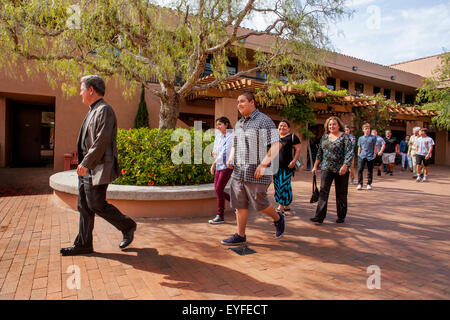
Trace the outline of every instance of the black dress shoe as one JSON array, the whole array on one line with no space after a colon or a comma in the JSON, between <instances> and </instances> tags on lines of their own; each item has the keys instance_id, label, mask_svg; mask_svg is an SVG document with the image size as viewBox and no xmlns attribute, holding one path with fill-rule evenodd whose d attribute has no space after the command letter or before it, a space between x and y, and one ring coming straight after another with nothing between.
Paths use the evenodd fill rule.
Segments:
<instances>
[{"instance_id":1,"label":"black dress shoe","mask_svg":"<svg viewBox=\"0 0 450 320\"><path fill-rule=\"evenodd\" d=\"M75 246L74 244L74 246L66 248L62 248L60 251L61 255L64 256L71 256L85 254L89 254L94 252L93 248L91 247L83 247Z\"/></svg>"},{"instance_id":2,"label":"black dress shoe","mask_svg":"<svg viewBox=\"0 0 450 320\"><path fill-rule=\"evenodd\" d=\"M136 225L135 225L128 231L123 233L123 239L119 246L121 248L119 249L124 249L131 244L134 238L134 233L136 230Z\"/></svg>"},{"instance_id":3,"label":"black dress shoe","mask_svg":"<svg viewBox=\"0 0 450 320\"><path fill-rule=\"evenodd\" d=\"M339 217L336 221L336 223L343 223L346 221L344 219L340 218Z\"/></svg>"},{"instance_id":4,"label":"black dress shoe","mask_svg":"<svg viewBox=\"0 0 450 320\"><path fill-rule=\"evenodd\" d=\"M323 219L321 219L317 217L310 218L311 222L312 221L320 224L323 223Z\"/></svg>"}]
</instances>

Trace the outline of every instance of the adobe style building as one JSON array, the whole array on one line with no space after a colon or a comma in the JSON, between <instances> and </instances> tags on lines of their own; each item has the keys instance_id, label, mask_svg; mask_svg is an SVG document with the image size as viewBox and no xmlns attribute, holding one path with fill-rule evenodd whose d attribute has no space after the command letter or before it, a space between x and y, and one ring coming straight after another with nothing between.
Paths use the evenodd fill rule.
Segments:
<instances>
[{"instance_id":1,"label":"adobe style building","mask_svg":"<svg viewBox=\"0 0 450 320\"><path fill-rule=\"evenodd\" d=\"M25 70L26 60L22 64L18 64L14 76L0 73L0 167L17 166L53 165L54 171L62 171L64 167L64 154L76 150L76 141L81 124L88 110L82 103L79 96L67 98L59 88L54 89L49 86L44 75L31 78L26 75ZM406 105L414 103L416 89L422 86L423 80L435 66L436 59L422 59L390 66L384 66L341 54L337 54L326 62L326 66L330 68L331 74L323 84L333 90L347 89L350 96L343 98L341 102L332 104L313 103L318 125L310 129L319 137L323 134L323 124L326 118L334 114L342 118L346 124L353 125L352 107L364 108L369 102L357 97L361 93L372 95L380 93L400 104L390 108L390 127L396 137L401 138L410 133L415 126L428 127L431 122L431 114ZM202 121L205 129L214 127L214 119L226 115L234 124L238 118L236 99L240 92L264 87L264 75L256 74L229 81L223 86L193 93L182 103L177 127L193 126L194 121ZM122 95L123 89L114 78L107 82L105 99L111 104L116 113L119 128L133 128L139 101L139 91L129 100ZM430 135L435 139L434 163L444 165L450 165L450 143L448 131L431 131ZM147 92L146 96L150 127L157 128L159 124L159 98ZM244 65L236 59L231 58L229 68L231 72L241 71ZM269 115L277 123L282 119L274 107L261 110ZM261 44L261 40L251 40L246 45L248 51L252 51ZM306 143L302 143L302 157L306 159ZM212 78L206 75L201 81L208 83ZM204 69L207 74L208 64ZM245 68L252 68L251 64Z\"/></svg>"}]
</instances>

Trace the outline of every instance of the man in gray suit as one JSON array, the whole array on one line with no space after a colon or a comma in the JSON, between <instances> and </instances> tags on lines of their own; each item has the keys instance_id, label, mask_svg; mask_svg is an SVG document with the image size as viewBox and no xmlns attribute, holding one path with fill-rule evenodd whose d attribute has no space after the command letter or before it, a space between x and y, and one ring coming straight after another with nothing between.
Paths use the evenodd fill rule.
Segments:
<instances>
[{"instance_id":1,"label":"man in gray suit","mask_svg":"<svg viewBox=\"0 0 450 320\"><path fill-rule=\"evenodd\" d=\"M87 105L90 109L83 122L77 142L78 156L78 165L77 169L79 194L78 199L78 211L80 212L79 233L74 242L73 247L63 248L59 252L64 256L93 253L93 233L95 214L99 215L113 225L123 233L123 240L119 246L122 250L133 241L136 224L132 219L122 213L114 206L106 202L106 193L108 185L117 178L119 171L116 142L117 130L117 123L114 111L103 99L105 91L105 84L101 76L92 75L81 78L80 94L83 104Z\"/></svg>"}]
</instances>

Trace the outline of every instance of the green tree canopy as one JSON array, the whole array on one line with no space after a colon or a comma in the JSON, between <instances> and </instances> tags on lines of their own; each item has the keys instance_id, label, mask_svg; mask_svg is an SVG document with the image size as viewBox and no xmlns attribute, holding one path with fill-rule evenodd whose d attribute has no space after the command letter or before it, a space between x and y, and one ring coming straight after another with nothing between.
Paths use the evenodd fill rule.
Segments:
<instances>
[{"instance_id":1,"label":"green tree canopy","mask_svg":"<svg viewBox=\"0 0 450 320\"><path fill-rule=\"evenodd\" d=\"M426 109L435 111L437 115L432 118L433 123L440 129L446 130L450 130L450 51L440 56L441 62L440 66L434 70L434 76L429 78L425 79L423 87L418 90L417 102L424 103L422 107Z\"/></svg>"},{"instance_id":2,"label":"green tree canopy","mask_svg":"<svg viewBox=\"0 0 450 320\"><path fill-rule=\"evenodd\" d=\"M268 81L273 80L280 74L288 75L291 81L303 78L316 78L321 75L324 55L331 47L327 34L327 24L348 14L344 6L345 0L181 0L175 0L164 8L155 1L147 0L30 0L26 1L0 0L0 65L9 66L12 71L20 56L36 62L29 71L45 72L51 84L55 86L59 83L64 91L75 94L79 84L79 78L89 72L107 76L117 76L128 88L127 92L131 94L139 84L144 84L148 90L160 98L160 128L174 128L178 117L180 102L194 90L214 87L224 80L250 74L258 70L268 75ZM237 57L247 70L240 70L232 75L227 68L227 62L230 56ZM212 83L200 84L200 79L208 58L215 79ZM248 52L244 46L245 42L254 47L255 42L263 44L253 52ZM254 26L255 22L265 19L268 24L248 29L241 26Z\"/></svg>"}]
</instances>

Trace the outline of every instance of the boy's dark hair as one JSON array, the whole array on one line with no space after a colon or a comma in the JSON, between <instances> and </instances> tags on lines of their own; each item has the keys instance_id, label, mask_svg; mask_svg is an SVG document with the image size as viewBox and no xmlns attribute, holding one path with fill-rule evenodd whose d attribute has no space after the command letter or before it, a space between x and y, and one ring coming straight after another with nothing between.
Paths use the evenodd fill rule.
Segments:
<instances>
[{"instance_id":1,"label":"boy's dark hair","mask_svg":"<svg viewBox=\"0 0 450 320\"><path fill-rule=\"evenodd\" d=\"M253 100L256 107L256 103L257 103L255 99L254 94L252 92L246 91L247 92L243 92L241 95L246 97L249 102L251 102Z\"/></svg>"}]
</instances>

